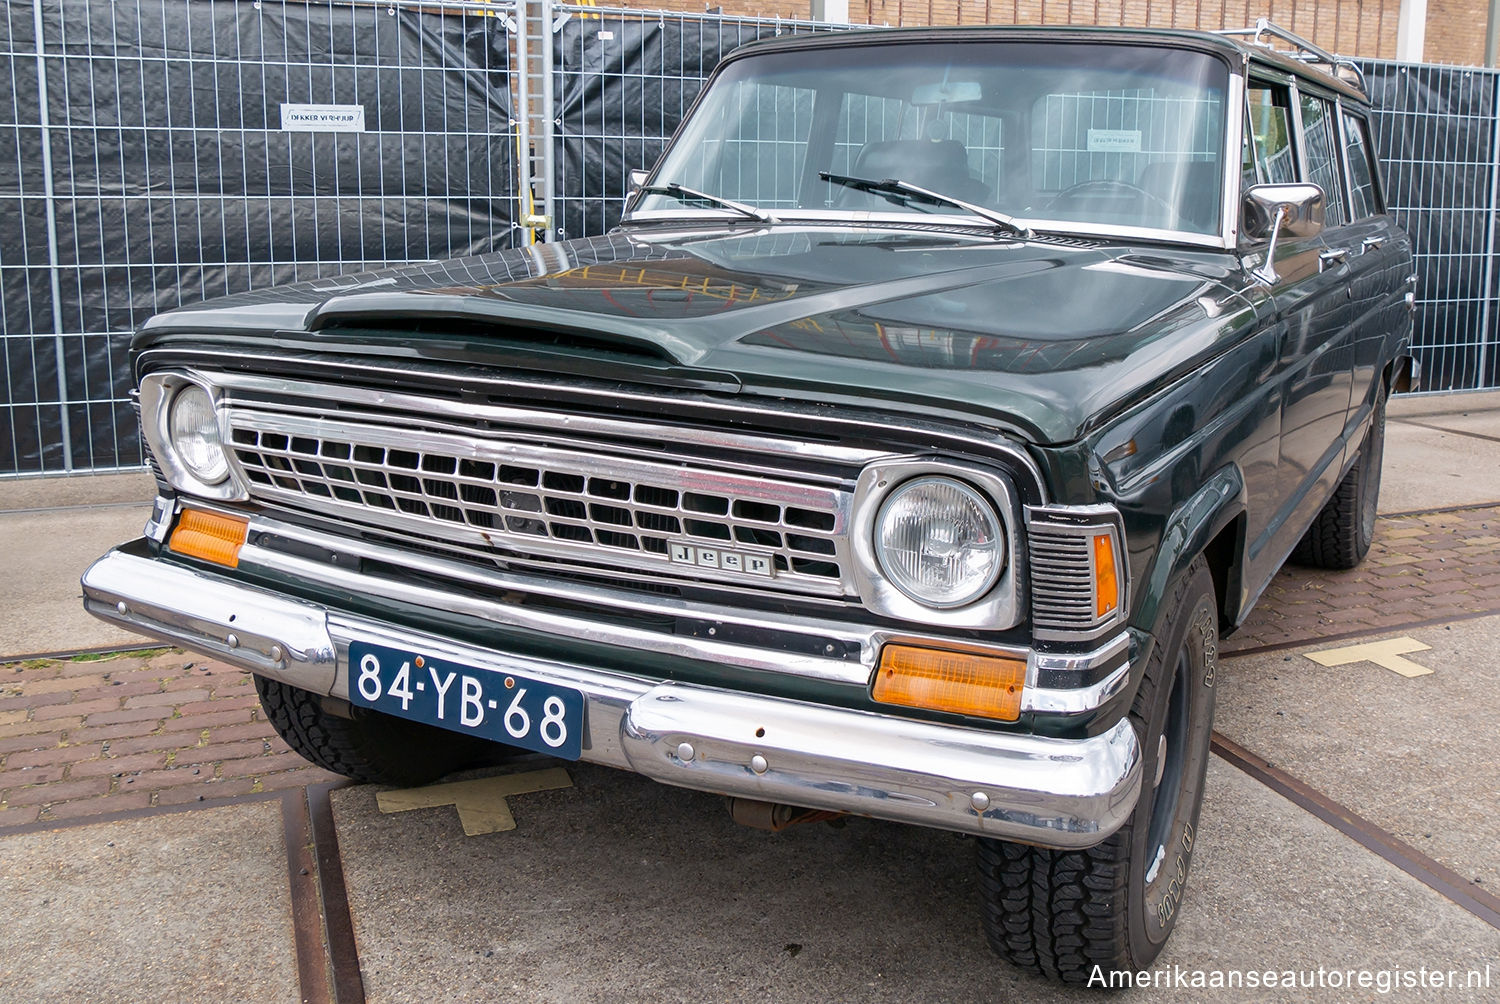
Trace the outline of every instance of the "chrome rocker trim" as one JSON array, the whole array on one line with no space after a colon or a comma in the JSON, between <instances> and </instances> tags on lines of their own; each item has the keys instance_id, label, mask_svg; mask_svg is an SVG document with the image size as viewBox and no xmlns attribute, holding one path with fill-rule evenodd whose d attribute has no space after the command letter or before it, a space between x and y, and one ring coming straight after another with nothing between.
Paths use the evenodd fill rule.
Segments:
<instances>
[{"instance_id":1,"label":"chrome rocker trim","mask_svg":"<svg viewBox=\"0 0 1500 1004\"><path fill-rule=\"evenodd\" d=\"M1105 735L1074 741L939 725L697 686L665 684L558 662L500 653L345 614L215 576L116 550L96 561L83 576L86 609L102 619L221 658L242 668L321 694L345 696L348 644L355 639L411 649L492 672L516 672L583 692L586 706L582 760L637 772L677 786L1065 848L1091 847L1115 831L1133 811L1141 786L1141 757L1135 733L1125 718Z\"/></svg>"}]
</instances>

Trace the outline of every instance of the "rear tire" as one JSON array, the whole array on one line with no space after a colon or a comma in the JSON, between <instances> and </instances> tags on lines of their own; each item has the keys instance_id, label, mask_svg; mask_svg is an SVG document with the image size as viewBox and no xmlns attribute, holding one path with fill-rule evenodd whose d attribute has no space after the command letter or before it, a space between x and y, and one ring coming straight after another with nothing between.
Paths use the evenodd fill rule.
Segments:
<instances>
[{"instance_id":1,"label":"rear tire","mask_svg":"<svg viewBox=\"0 0 1500 1004\"><path fill-rule=\"evenodd\" d=\"M1102 843L1086 850L1051 850L987 838L977 841L984 930L993 949L1005 960L1023 969L1066 982L1087 983L1097 966L1105 973L1142 970L1153 962L1175 926L1195 842L1211 737L1218 636L1215 592L1205 562L1200 558L1180 577L1158 623L1157 638L1129 717L1142 742L1143 782L1136 808L1126 825Z\"/></svg>"},{"instance_id":2,"label":"rear tire","mask_svg":"<svg viewBox=\"0 0 1500 1004\"><path fill-rule=\"evenodd\" d=\"M1366 556L1373 540L1381 478L1385 425L1386 395L1383 390L1378 393L1370 427L1362 441L1358 458L1293 552L1292 560L1298 564L1332 570L1345 570L1355 568Z\"/></svg>"},{"instance_id":3,"label":"rear tire","mask_svg":"<svg viewBox=\"0 0 1500 1004\"><path fill-rule=\"evenodd\" d=\"M328 711L319 695L256 674L255 685L268 720L292 749L317 766L361 782L406 787L418 786L465 767L495 762L511 751L507 747L350 705L347 718Z\"/></svg>"}]
</instances>

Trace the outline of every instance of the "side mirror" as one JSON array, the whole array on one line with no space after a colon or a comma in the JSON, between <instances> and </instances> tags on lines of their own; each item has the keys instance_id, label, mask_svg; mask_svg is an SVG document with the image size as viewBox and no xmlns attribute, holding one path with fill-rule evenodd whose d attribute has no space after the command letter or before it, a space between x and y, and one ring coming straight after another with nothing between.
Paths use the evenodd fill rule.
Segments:
<instances>
[{"instance_id":1,"label":"side mirror","mask_svg":"<svg viewBox=\"0 0 1500 1004\"><path fill-rule=\"evenodd\" d=\"M1279 279L1274 269L1276 246L1282 234L1299 239L1315 237L1323 230L1325 220L1324 193L1318 185L1303 183L1254 185L1243 194L1243 232L1253 239L1270 239L1264 264L1252 275L1268 285L1274 285Z\"/></svg>"},{"instance_id":2,"label":"side mirror","mask_svg":"<svg viewBox=\"0 0 1500 1004\"><path fill-rule=\"evenodd\" d=\"M635 191L645 185L649 176L649 170L634 169L629 171L628 177L631 191Z\"/></svg>"}]
</instances>

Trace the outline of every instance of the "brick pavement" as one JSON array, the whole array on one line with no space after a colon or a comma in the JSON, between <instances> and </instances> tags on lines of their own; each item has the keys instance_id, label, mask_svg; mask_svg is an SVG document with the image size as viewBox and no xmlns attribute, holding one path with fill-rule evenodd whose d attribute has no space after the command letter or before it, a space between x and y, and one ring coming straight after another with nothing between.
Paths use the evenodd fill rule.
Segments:
<instances>
[{"instance_id":1,"label":"brick pavement","mask_svg":"<svg viewBox=\"0 0 1500 1004\"><path fill-rule=\"evenodd\" d=\"M1380 518L1369 556L1358 568L1344 572L1331 572L1287 565L1275 578L1243 627L1221 645L1226 655L1264 646L1305 642L1333 636L1379 632L1427 622L1500 612L1500 505L1448 511Z\"/></svg>"},{"instance_id":2,"label":"brick pavement","mask_svg":"<svg viewBox=\"0 0 1500 1004\"><path fill-rule=\"evenodd\" d=\"M308 764L288 748L262 716L249 674L176 649L162 649L103 660L41 660L0 665L0 827L234 796L336 780L336 776Z\"/></svg>"},{"instance_id":3,"label":"brick pavement","mask_svg":"<svg viewBox=\"0 0 1500 1004\"><path fill-rule=\"evenodd\" d=\"M45 660L0 665L0 828L272 790L337 780L291 752L261 715L249 675L202 657L166 649L104 660ZM1381 519L1372 552L1360 569L1338 573L1288 567L1277 576L1244 628L1223 643L1225 653L1354 633L1371 633L1434 620L1500 611L1500 510L1500 506Z\"/></svg>"}]
</instances>

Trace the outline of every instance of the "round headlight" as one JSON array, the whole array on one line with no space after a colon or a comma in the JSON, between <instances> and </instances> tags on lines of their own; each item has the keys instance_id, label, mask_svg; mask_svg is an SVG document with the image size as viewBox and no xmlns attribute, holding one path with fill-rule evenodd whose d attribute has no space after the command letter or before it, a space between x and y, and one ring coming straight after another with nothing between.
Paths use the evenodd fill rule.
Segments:
<instances>
[{"instance_id":1,"label":"round headlight","mask_svg":"<svg viewBox=\"0 0 1500 1004\"><path fill-rule=\"evenodd\" d=\"M941 477L920 477L900 486L887 497L876 520L876 555L886 578L908 597L929 606L943 608L962 605L983 596L996 582L1005 564L1004 529L990 504L977 492L959 481Z\"/></svg>"},{"instance_id":2,"label":"round headlight","mask_svg":"<svg viewBox=\"0 0 1500 1004\"><path fill-rule=\"evenodd\" d=\"M171 401L168 417L168 432L171 449L192 476L209 485L218 484L227 478L229 470L212 400L203 388L195 384L187 384L178 391Z\"/></svg>"}]
</instances>

